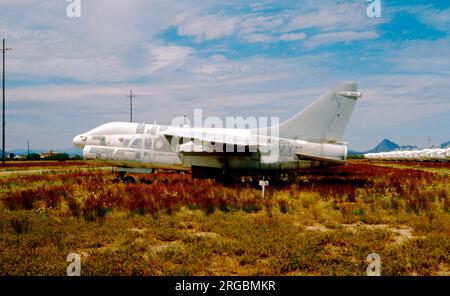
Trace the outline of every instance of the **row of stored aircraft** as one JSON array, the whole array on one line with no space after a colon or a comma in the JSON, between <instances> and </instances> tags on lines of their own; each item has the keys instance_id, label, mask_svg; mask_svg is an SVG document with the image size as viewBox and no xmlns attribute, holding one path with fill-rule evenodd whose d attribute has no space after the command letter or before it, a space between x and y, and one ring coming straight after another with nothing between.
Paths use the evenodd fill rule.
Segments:
<instances>
[{"instance_id":1,"label":"row of stored aircraft","mask_svg":"<svg viewBox=\"0 0 450 296\"><path fill-rule=\"evenodd\" d=\"M122 176L127 172L139 172L148 173L155 169L187 170L191 168L193 177L220 179L227 176L261 174L268 175L290 170L297 170L314 167L321 167L345 164L347 157L347 144L341 140L357 100L361 95L355 82L342 82L301 111L285 122L270 127L248 128L213 128L181 126L170 126L153 124L118 122L107 123L79 135L72 140L75 145L82 148L84 159L95 159L116 167Z\"/></svg>"},{"instance_id":2,"label":"row of stored aircraft","mask_svg":"<svg viewBox=\"0 0 450 296\"><path fill-rule=\"evenodd\" d=\"M450 147L443 149L437 148L433 149L411 150L397 151L374 153L368 153L364 155L366 159L379 160L394 160L417 161L450 161Z\"/></svg>"}]
</instances>

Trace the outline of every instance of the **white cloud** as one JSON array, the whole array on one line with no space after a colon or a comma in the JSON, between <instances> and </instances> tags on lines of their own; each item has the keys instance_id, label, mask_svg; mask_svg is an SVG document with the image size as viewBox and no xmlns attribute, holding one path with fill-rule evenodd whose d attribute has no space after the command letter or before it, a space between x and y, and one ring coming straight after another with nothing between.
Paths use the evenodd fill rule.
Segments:
<instances>
[{"instance_id":1,"label":"white cloud","mask_svg":"<svg viewBox=\"0 0 450 296\"><path fill-rule=\"evenodd\" d=\"M83 1L81 19L68 19L65 10L68 3L63 1L56 5L50 1L26 1L9 5L0 11L0 36L7 36L8 45L14 49L8 57L9 72L17 77L31 79L38 77L39 80L50 79L72 79L85 82L115 82L135 79L149 74L158 69L174 67L181 64L187 48L168 47L166 52L149 52L146 44L155 42L156 35L169 26L175 16L192 6L192 1L187 0L176 4L164 1L142 1L136 0L112 2L108 0Z\"/></svg>"},{"instance_id":2,"label":"white cloud","mask_svg":"<svg viewBox=\"0 0 450 296\"><path fill-rule=\"evenodd\" d=\"M177 16L173 24L177 29L178 36L192 37L197 42L209 41L227 37L236 34L241 41L252 42L265 42L269 41L270 33L275 29L283 24L283 18L279 16L269 16L259 15L255 13L237 15L233 16L220 14L201 15L184 13Z\"/></svg>"},{"instance_id":3,"label":"white cloud","mask_svg":"<svg viewBox=\"0 0 450 296\"><path fill-rule=\"evenodd\" d=\"M249 6L253 12L264 11L262 10L270 9L270 3L266 3L261 2L257 3L253 3L249 4Z\"/></svg>"},{"instance_id":4,"label":"white cloud","mask_svg":"<svg viewBox=\"0 0 450 296\"><path fill-rule=\"evenodd\" d=\"M203 76L203 78L209 81L216 80L227 80L233 77L237 77L242 76L251 72L252 70L252 66L245 64L237 62L220 61L216 62L212 61L213 62L200 62L201 64L193 67L189 71L194 74L198 74Z\"/></svg>"},{"instance_id":5,"label":"white cloud","mask_svg":"<svg viewBox=\"0 0 450 296\"><path fill-rule=\"evenodd\" d=\"M368 18L366 14L367 3L365 1L347 2L332 1L308 1L306 5L295 15L293 15L286 29L290 31L297 30L315 28L321 31L332 31L353 30L357 28L360 30L368 30L374 28L380 24L388 21L387 17L379 18Z\"/></svg>"},{"instance_id":6,"label":"white cloud","mask_svg":"<svg viewBox=\"0 0 450 296\"><path fill-rule=\"evenodd\" d=\"M415 15L424 23L439 30L444 31L448 31L450 27L450 8L445 9L441 10L434 9L431 5L425 6L408 7L405 10Z\"/></svg>"},{"instance_id":7,"label":"white cloud","mask_svg":"<svg viewBox=\"0 0 450 296\"><path fill-rule=\"evenodd\" d=\"M224 62L228 60L225 56L218 54L214 54L216 55L213 55L209 58L213 61L218 62Z\"/></svg>"},{"instance_id":8,"label":"white cloud","mask_svg":"<svg viewBox=\"0 0 450 296\"><path fill-rule=\"evenodd\" d=\"M276 32L285 25L286 22L283 15L273 14L275 15L262 15L255 13L239 15L239 24L238 28L239 32L237 32L241 35L258 33L263 34L267 34Z\"/></svg>"},{"instance_id":9,"label":"white cloud","mask_svg":"<svg viewBox=\"0 0 450 296\"><path fill-rule=\"evenodd\" d=\"M391 49L385 50L385 54L386 60L394 64L394 70L397 71L412 73L427 73L445 75L450 75L450 60L449 58L450 38L444 38L446 39L430 40L418 40L406 41L397 49Z\"/></svg>"},{"instance_id":10,"label":"white cloud","mask_svg":"<svg viewBox=\"0 0 450 296\"><path fill-rule=\"evenodd\" d=\"M232 17L216 15L210 15L206 16L201 16L185 17L178 20L177 27L177 31L178 35L183 36L194 37L197 42L212 40L225 37L230 35L234 32L236 23L236 18Z\"/></svg>"},{"instance_id":11,"label":"white cloud","mask_svg":"<svg viewBox=\"0 0 450 296\"><path fill-rule=\"evenodd\" d=\"M203 15L201 11L191 14L182 13L173 24L176 28L179 36L192 37L197 43L224 38L231 36L236 40L245 43L268 43L282 41L298 41L306 39L305 30L315 30L308 35L317 36L309 46L336 42L332 40L327 43L324 39L329 36L331 40L336 35L324 35L333 33L350 41L361 39L377 38L376 27L390 20L386 17L380 18L369 18L366 14L366 2L345 2L327 1L318 3L317 1L307 1L307 2L287 10L282 10L269 14L265 13L263 9L257 9L261 7L267 7L267 3L252 5L251 12L238 13L232 16L221 13Z\"/></svg>"},{"instance_id":12,"label":"white cloud","mask_svg":"<svg viewBox=\"0 0 450 296\"><path fill-rule=\"evenodd\" d=\"M179 36L192 37L196 42L200 43L204 41L210 41L231 36L235 36L238 41L252 43L266 43L278 40L273 35L277 28L283 25L283 18L279 16L265 16L252 13L233 16L225 15L207 15L203 16L197 15L190 15L182 14L178 16L174 24L177 28L177 33Z\"/></svg>"},{"instance_id":13,"label":"white cloud","mask_svg":"<svg viewBox=\"0 0 450 296\"><path fill-rule=\"evenodd\" d=\"M413 123L423 119L432 118L439 114L444 114L450 112L450 100L446 99L450 85L448 78L437 75L428 75L389 74L385 75L360 77L362 88L363 96L358 103L354 118L355 122L359 122L357 127L366 130L376 127L381 130L386 129L395 128ZM421 129L421 133L426 132Z\"/></svg>"},{"instance_id":14,"label":"white cloud","mask_svg":"<svg viewBox=\"0 0 450 296\"><path fill-rule=\"evenodd\" d=\"M272 36L266 34L262 34L254 33L256 34L251 34L243 35L241 39L247 41L245 42L254 43L267 43L273 40Z\"/></svg>"},{"instance_id":15,"label":"white cloud","mask_svg":"<svg viewBox=\"0 0 450 296\"><path fill-rule=\"evenodd\" d=\"M25 5L36 3L39 1L37 0L2 0L2 5L12 5L17 6L15 5L20 5L27 4Z\"/></svg>"},{"instance_id":16,"label":"white cloud","mask_svg":"<svg viewBox=\"0 0 450 296\"><path fill-rule=\"evenodd\" d=\"M302 33L287 33L289 34L284 34L280 36L280 40L287 41L295 41L302 40L306 38L306 34Z\"/></svg>"},{"instance_id":17,"label":"white cloud","mask_svg":"<svg viewBox=\"0 0 450 296\"><path fill-rule=\"evenodd\" d=\"M149 54L149 69L150 73L163 70L173 70L183 65L186 61L186 60L193 51L190 47L171 45L162 46L160 45L150 44L147 46Z\"/></svg>"},{"instance_id":18,"label":"white cloud","mask_svg":"<svg viewBox=\"0 0 450 296\"><path fill-rule=\"evenodd\" d=\"M354 31L342 31L340 32L322 33L315 35L308 40L307 45L313 47L320 45L335 43L343 43L360 40L364 40L377 38L379 35L377 32L373 31L358 32Z\"/></svg>"}]
</instances>

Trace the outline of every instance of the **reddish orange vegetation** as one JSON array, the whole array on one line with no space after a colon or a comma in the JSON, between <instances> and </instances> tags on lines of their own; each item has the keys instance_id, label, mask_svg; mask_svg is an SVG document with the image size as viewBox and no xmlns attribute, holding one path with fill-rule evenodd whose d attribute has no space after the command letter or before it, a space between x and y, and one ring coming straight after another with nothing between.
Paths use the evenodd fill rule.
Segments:
<instances>
[{"instance_id":1,"label":"reddish orange vegetation","mask_svg":"<svg viewBox=\"0 0 450 296\"><path fill-rule=\"evenodd\" d=\"M423 162L415 161L381 161L369 160L371 161L363 160L352 160L352 162L358 162L373 164L380 164L382 165L387 164L405 166L420 168L430 168L449 169L450 171L450 162L448 161L443 162L435 161L421 161Z\"/></svg>"},{"instance_id":2,"label":"reddish orange vegetation","mask_svg":"<svg viewBox=\"0 0 450 296\"><path fill-rule=\"evenodd\" d=\"M212 213L217 209L225 212L237 210L243 210L247 212L256 212L267 206L271 207L272 201L260 199L260 190L247 183L243 183L238 180L234 185L226 186L211 180L192 179L190 175L159 173L152 175L135 175L136 179L143 176L152 184L141 183L133 184L112 183L112 173L96 172L78 173L37 176L37 175L8 178L0 180L0 185L4 188L3 203L10 209L33 209L40 200L48 207L55 207L64 201L68 204L71 214L75 216L83 215L86 219L93 219L104 216L108 210L115 208L127 210L141 214L154 213L162 210L171 213L183 206L193 209L201 209L208 213ZM332 201L338 208L341 203L356 202L358 197L369 203L384 197L388 198L389 207L400 207L415 211L430 209L434 201L442 201L446 208L450 208L449 199L448 175L410 169L399 169L371 165L365 162L352 162L345 166L316 170L307 170L286 176L285 180L272 180L268 190L269 197L275 193L294 197L300 192L317 193L324 201ZM287 203L282 199L277 201L278 206L286 211Z\"/></svg>"},{"instance_id":3,"label":"reddish orange vegetation","mask_svg":"<svg viewBox=\"0 0 450 296\"><path fill-rule=\"evenodd\" d=\"M411 209L417 211L420 209L429 209L434 201L439 200L444 201L445 207L450 209L450 190L448 182L449 178L447 174L438 174L431 172L414 169L401 169L372 165L368 162L352 162L345 166L337 167L319 171L311 171L305 180L306 180L297 190L318 191L322 197L334 199L336 203L343 202L342 197L347 197L347 201L355 201L358 196L367 201L374 200L378 198L387 196L402 203L405 203L406 209Z\"/></svg>"}]
</instances>

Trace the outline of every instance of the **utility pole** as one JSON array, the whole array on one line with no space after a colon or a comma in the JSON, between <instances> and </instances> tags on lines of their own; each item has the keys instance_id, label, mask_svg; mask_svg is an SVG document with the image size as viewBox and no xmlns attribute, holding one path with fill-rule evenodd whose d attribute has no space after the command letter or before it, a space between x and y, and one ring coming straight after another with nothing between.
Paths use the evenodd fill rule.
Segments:
<instances>
[{"instance_id":1,"label":"utility pole","mask_svg":"<svg viewBox=\"0 0 450 296\"><path fill-rule=\"evenodd\" d=\"M29 139L27 139L27 153L28 157L30 153L30 146Z\"/></svg>"},{"instance_id":2,"label":"utility pole","mask_svg":"<svg viewBox=\"0 0 450 296\"><path fill-rule=\"evenodd\" d=\"M3 37L3 46L1 50L2 50L3 58L3 74L2 78L3 86L3 96L2 115L2 166L5 166L5 125L6 127L5 120L5 53L7 50L11 50L11 48L6 48L5 45L5 40Z\"/></svg>"},{"instance_id":3,"label":"utility pole","mask_svg":"<svg viewBox=\"0 0 450 296\"><path fill-rule=\"evenodd\" d=\"M132 101L133 97L135 97L137 96L133 94L132 90L131 89L129 95L126 96L129 97L130 101L130 123L134 122L133 121L132 116Z\"/></svg>"}]
</instances>

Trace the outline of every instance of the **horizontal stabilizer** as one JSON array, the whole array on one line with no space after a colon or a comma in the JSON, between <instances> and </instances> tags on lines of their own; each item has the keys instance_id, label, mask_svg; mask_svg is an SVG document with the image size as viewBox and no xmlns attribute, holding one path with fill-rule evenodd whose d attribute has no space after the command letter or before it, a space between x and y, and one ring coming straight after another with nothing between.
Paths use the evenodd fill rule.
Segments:
<instances>
[{"instance_id":1,"label":"horizontal stabilizer","mask_svg":"<svg viewBox=\"0 0 450 296\"><path fill-rule=\"evenodd\" d=\"M300 153L296 153L297 156L301 159L305 159L318 161L323 162L339 164L344 164L347 162L343 159L331 158L320 156L312 155Z\"/></svg>"}]
</instances>

